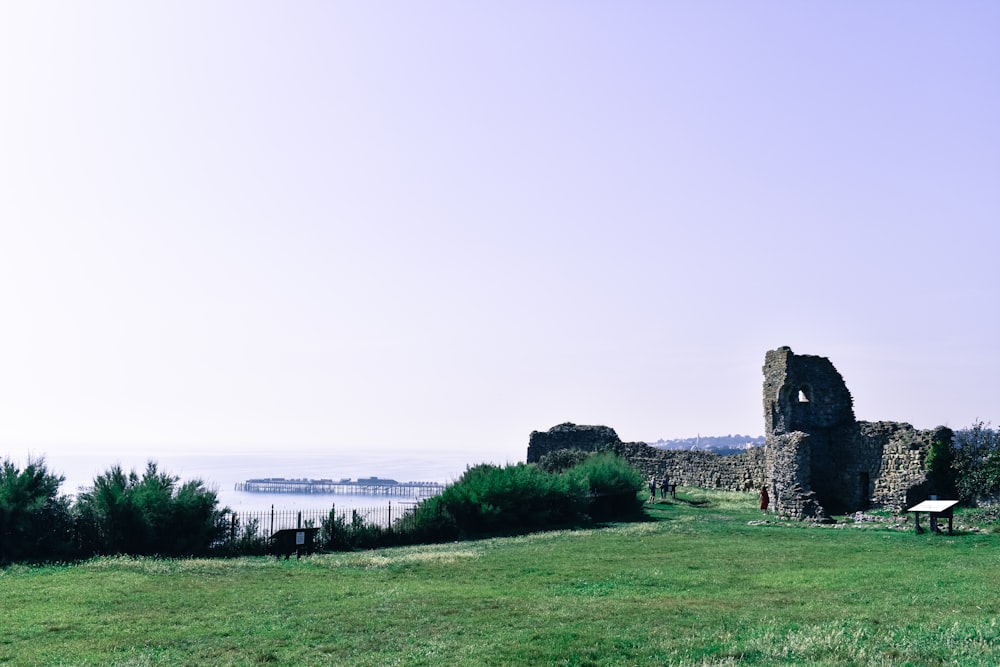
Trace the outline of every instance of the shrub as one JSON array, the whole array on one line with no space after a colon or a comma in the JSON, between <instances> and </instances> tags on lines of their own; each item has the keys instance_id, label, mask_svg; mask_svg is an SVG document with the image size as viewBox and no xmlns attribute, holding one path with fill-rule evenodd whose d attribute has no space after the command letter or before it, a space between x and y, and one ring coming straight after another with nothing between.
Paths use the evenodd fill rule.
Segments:
<instances>
[{"instance_id":1,"label":"shrub","mask_svg":"<svg viewBox=\"0 0 1000 667\"><path fill-rule=\"evenodd\" d=\"M952 498L956 496L956 471L954 467L955 456L954 435L950 430L946 430L942 437L934 440L931 444L926 459L927 475L934 492L945 498Z\"/></svg>"},{"instance_id":2,"label":"shrub","mask_svg":"<svg viewBox=\"0 0 1000 667\"><path fill-rule=\"evenodd\" d=\"M536 465L541 469L550 473L560 473L579 465L585 461L592 453L578 449L564 448L542 455Z\"/></svg>"},{"instance_id":3,"label":"shrub","mask_svg":"<svg viewBox=\"0 0 1000 667\"><path fill-rule=\"evenodd\" d=\"M58 495L58 490L64 479L49 472L43 458L29 460L22 471L10 459L5 459L0 467L0 563L29 560L46 560L70 556L72 544L72 523L68 499Z\"/></svg>"},{"instance_id":4,"label":"shrub","mask_svg":"<svg viewBox=\"0 0 1000 667\"><path fill-rule=\"evenodd\" d=\"M78 528L77 533L81 549L85 553L107 554L144 552L145 540L145 527L140 511L131 497L130 489L139 482L134 472L128 476L120 466L115 466L96 478L91 489L79 494L75 507ZM136 545L142 545L143 549L139 550Z\"/></svg>"},{"instance_id":5,"label":"shrub","mask_svg":"<svg viewBox=\"0 0 1000 667\"><path fill-rule=\"evenodd\" d=\"M351 510L351 517L349 522L344 514L338 514L333 507L326 518L321 522L320 541L323 549L343 551L359 548L372 548L380 545L385 541L386 533L380 526L367 523L357 510Z\"/></svg>"},{"instance_id":6,"label":"shrub","mask_svg":"<svg viewBox=\"0 0 1000 667\"><path fill-rule=\"evenodd\" d=\"M954 457L952 463L955 475L955 482L958 498L965 504L971 504L995 502L1000 496L1000 437L996 431L980 420L970 428L957 431L955 435Z\"/></svg>"},{"instance_id":7,"label":"shrub","mask_svg":"<svg viewBox=\"0 0 1000 667\"><path fill-rule=\"evenodd\" d=\"M547 527L579 523L585 519L588 490L584 481L579 477L552 475L535 466L521 463L504 467L482 464L468 468L459 480L450 485L439 495L424 501L416 510L415 532L429 535L435 532L442 537L494 534L513 531L517 532Z\"/></svg>"},{"instance_id":8,"label":"shrub","mask_svg":"<svg viewBox=\"0 0 1000 667\"><path fill-rule=\"evenodd\" d=\"M93 487L80 495L75 507L81 548L85 553L147 555L190 555L206 553L215 542L225 534L227 525L223 510L219 509L216 494L206 488L200 480L187 482L178 488L178 478L159 471L155 462L150 461L141 479L134 471L126 474L120 466L115 466L95 479Z\"/></svg>"},{"instance_id":9,"label":"shrub","mask_svg":"<svg viewBox=\"0 0 1000 667\"><path fill-rule=\"evenodd\" d=\"M258 556L267 554L269 550L269 541L260 532L259 521L255 518L249 519L246 524L241 526L238 515L231 514L226 522L225 535L231 536L231 540L221 537L213 545L213 553L223 556Z\"/></svg>"},{"instance_id":10,"label":"shrub","mask_svg":"<svg viewBox=\"0 0 1000 667\"><path fill-rule=\"evenodd\" d=\"M406 519L407 531L410 540L415 543L423 543L447 541L459 538L459 528L457 523L446 507L445 503L440 495L422 500L413 511L412 516Z\"/></svg>"},{"instance_id":11,"label":"shrub","mask_svg":"<svg viewBox=\"0 0 1000 667\"><path fill-rule=\"evenodd\" d=\"M621 458L611 453L582 453L582 457L560 454L550 459L550 463L563 463L572 458L579 458L579 464L558 474L547 472L540 465L518 464L504 467L482 464L468 468L461 478L449 486L439 495L422 501L406 521L409 540L427 542L511 532L520 532L588 523L592 519L634 518L642 513L643 500L639 495L644 486L639 472Z\"/></svg>"},{"instance_id":12,"label":"shrub","mask_svg":"<svg viewBox=\"0 0 1000 667\"><path fill-rule=\"evenodd\" d=\"M590 490L591 497L588 513L593 520L623 519L633 518L642 514L643 500L638 494L644 489L644 483L639 472L622 458L611 453L597 453L586 457L580 464L566 472L565 475L582 479Z\"/></svg>"}]
</instances>

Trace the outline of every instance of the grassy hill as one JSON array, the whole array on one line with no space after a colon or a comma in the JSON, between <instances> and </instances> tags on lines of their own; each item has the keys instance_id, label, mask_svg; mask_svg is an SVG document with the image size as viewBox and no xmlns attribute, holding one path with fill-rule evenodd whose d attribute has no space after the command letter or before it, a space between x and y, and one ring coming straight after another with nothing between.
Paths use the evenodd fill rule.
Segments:
<instances>
[{"instance_id":1,"label":"grassy hill","mask_svg":"<svg viewBox=\"0 0 1000 667\"><path fill-rule=\"evenodd\" d=\"M753 508L756 496L681 490L676 501L651 508L649 521L594 530L567 531L430 546L314 556L296 562L267 559L201 560L99 559L75 565L0 569L0 664L25 665L818 665L994 665L1000 663L1000 582L1000 535L964 531L952 536L920 534L882 524L815 528L798 524L756 524L764 516Z\"/></svg>"}]
</instances>

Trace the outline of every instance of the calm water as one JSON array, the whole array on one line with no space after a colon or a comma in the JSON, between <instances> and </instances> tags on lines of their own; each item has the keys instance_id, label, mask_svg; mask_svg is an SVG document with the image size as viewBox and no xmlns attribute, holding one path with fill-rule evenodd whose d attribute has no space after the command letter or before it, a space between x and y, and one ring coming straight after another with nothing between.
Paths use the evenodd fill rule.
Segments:
<instances>
[{"instance_id":1,"label":"calm water","mask_svg":"<svg viewBox=\"0 0 1000 667\"><path fill-rule=\"evenodd\" d=\"M179 477L183 481L199 479L218 492L220 503L238 512L269 511L273 505L276 510L328 510L334 503L339 507L367 507L408 501L405 497L304 494L267 494L236 492L233 485L248 479L264 477L354 479L373 476L404 481L433 481L446 484L458 478L469 465L483 462L505 464L507 460L490 460L488 456L450 451L444 452L383 451L357 454L304 452L260 453L225 454L203 453L154 456L160 470ZM133 469L141 475L149 457L141 455L60 454L45 456L49 470L66 478L61 490L64 495L75 495L80 487L90 486L94 478L118 463L127 471Z\"/></svg>"}]
</instances>

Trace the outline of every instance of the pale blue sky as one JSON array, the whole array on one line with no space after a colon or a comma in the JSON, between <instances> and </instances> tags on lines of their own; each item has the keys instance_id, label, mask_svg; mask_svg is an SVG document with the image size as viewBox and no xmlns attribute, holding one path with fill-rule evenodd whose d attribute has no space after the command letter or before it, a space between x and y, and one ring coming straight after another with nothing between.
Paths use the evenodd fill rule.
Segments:
<instances>
[{"instance_id":1,"label":"pale blue sky","mask_svg":"<svg viewBox=\"0 0 1000 667\"><path fill-rule=\"evenodd\" d=\"M963 428L978 418L1000 422L998 328L1000 183L1000 4L992 2L293 2L97 2L7 2L0 11L0 454L48 453L93 448L166 452L282 448L371 451L399 447L468 450L470 460L523 460L529 433L566 421L611 425L626 440L763 432L761 370L765 351L783 345L828 357L845 376L859 417Z\"/></svg>"}]
</instances>

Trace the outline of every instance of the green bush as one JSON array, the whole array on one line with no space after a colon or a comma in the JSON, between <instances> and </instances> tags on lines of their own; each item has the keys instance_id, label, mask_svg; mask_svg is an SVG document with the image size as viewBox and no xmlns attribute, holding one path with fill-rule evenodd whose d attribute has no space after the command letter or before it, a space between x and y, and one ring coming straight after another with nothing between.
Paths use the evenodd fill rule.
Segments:
<instances>
[{"instance_id":1,"label":"green bush","mask_svg":"<svg viewBox=\"0 0 1000 667\"><path fill-rule=\"evenodd\" d=\"M447 539L453 536L470 536L527 531L548 527L576 524L585 520L588 492L585 482L579 477L549 474L535 466L521 463L504 467L482 464L468 468L459 480L450 485L439 495L424 501L416 510L414 533Z\"/></svg>"},{"instance_id":2,"label":"green bush","mask_svg":"<svg viewBox=\"0 0 1000 667\"><path fill-rule=\"evenodd\" d=\"M954 434L949 430L945 430L941 437L933 441L929 448L926 460L927 476L932 486L933 492L944 498L954 498L957 493L956 485L957 479L956 470L954 466L955 457Z\"/></svg>"},{"instance_id":3,"label":"green bush","mask_svg":"<svg viewBox=\"0 0 1000 667\"><path fill-rule=\"evenodd\" d=\"M75 506L81 551L88 554L167 555L171 556L204 554L225 534L227 526L223 510L219 509L216 494L206 488L200 480L189 481L178 487L178 478L159 471L155 462L150 461L141 479L134 471L126 474L120 466L115 466L95 479L93 487L80 495Z\"/></svg>"},{"instance_id":4,"label":"green bush","mask_svg":"<svg viewBox=\"0 0 1000 667\"><path fill-rule=\"evenodd\" d=\"M639 494L644 488L644 483L639 472L622 458L611 453L596 453L585 458L580 464L564 473L564 475L581 478L589 488L591 496L588 512L592 520L629 519L641 515L644 503Z\"/></svg>"},{"instance_id":5,"label":"green bush","mask_svg":"<svg viewBox=\"0 0 1000 667\"><path fill-rule=\"evenodd\" d=\"M213 545L212 550L213 554L226 557L239 556L258 556L268 554L270 543L261 533L258 519L254 518L248 520L245 525L240 525L239 517L234 514L230 514L226 522L224 535L229 536L229 540L221 536Z\"/></svg>"},{"instance_id":6,"label":"green bush","mask_svg":"<svg viewBox=\"0 0 1000 667\"><path fill-rule=\"evenodd\" d=\"M955 432L953 459L951 463L954 470L956 491L959 500L968 505L993 503L1000 499L1000 435L986 423L979 421L969 428Z\"/></svg>"},{"instance_id":7,"label":"green bush","mask_svg":"<svg viewBox=\"0 0 1000 667\"><path fill-rule=\"evenodd\" d=\"M413 541L440 541L464 537L528 531L588 523L592 520L627 519L641 515L643 502L639 494L643 487L641 476L630 464L612 453L583 454L579 456L560 454L549 460L553 464L576 458L577 464L561 473L546 472L540 465L518 464L504 467L482 464L468 468L461 478L447 487L440 495L424 500L407 520L409 538Z\"/></svg>"},{"instance_id":8,"label":"green bush","mask_svg":"<svg viewBox=\"0 0 1000 667\"><path fill-rule=\"evenodd\" d=\"M71 556L72 534L73 526L68 499L58 495L58 490L64 478L48 472L44 458L30 459L22 471L11 460L5 459L0 467L0 563L33 560L52 560Z\"/></svg>"},{"instance_id":9,"label":"green bush","mask_svg":"<svg viewBox=\"0 0 1000 667\"><path fill-rule=\"evenodd\" d=\"M412 517L407 517L406 535L411 543L429 543L453 540L459 538L459 528L457 522L448 510L440 495L425 499L419 503L412 513Z\"/></svg>"},{"instance_id":10,"label":"green bush","mask_svg":"<svg viewBox=\"0 0 1000 667\"><path fill-rule=\"evenodd\" d=\"M351 510L350 521L347 520L346 515L337 513L333 507L326 518L321 522L320 541L323 549L338 551L345 551L357 548L373 548L381 545L387 541L387 533L380 526L367 523L357 510Z\"/></svg>"},{"instance_id":11,"label":"green bush","mask_svg":"<svg viewBox=\"0 0 1000 667\"><path fill-rule=\"evenodd\" d=\"M536 465L541 469L550 473L560 473L579 465L585 461L592 453L578 449L564 448L542 455Z\"/></svg>"}]
</instances>

